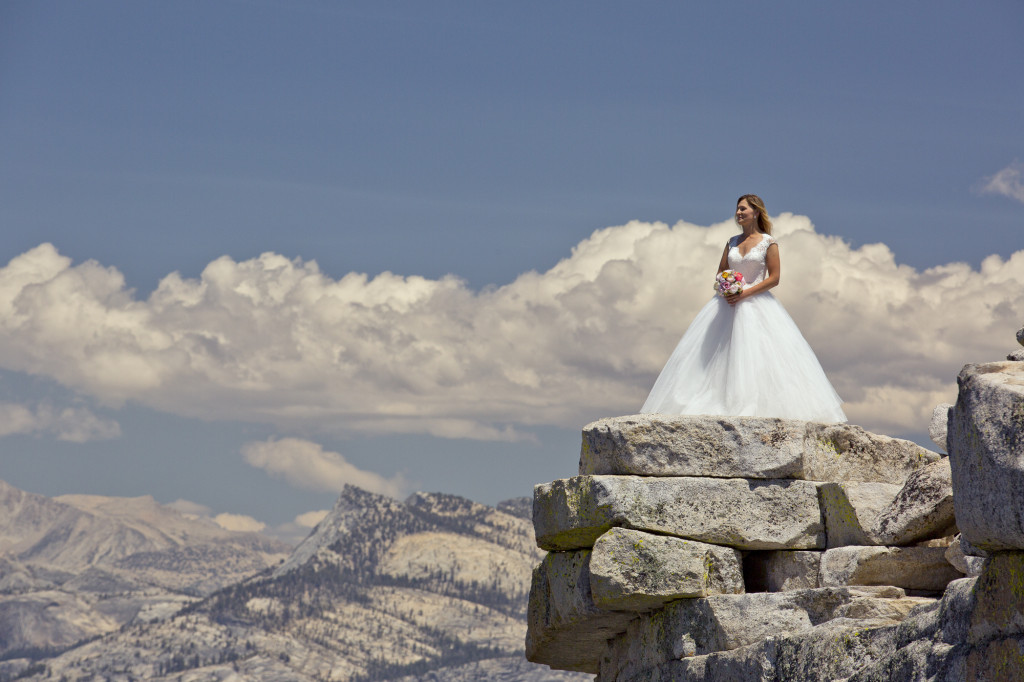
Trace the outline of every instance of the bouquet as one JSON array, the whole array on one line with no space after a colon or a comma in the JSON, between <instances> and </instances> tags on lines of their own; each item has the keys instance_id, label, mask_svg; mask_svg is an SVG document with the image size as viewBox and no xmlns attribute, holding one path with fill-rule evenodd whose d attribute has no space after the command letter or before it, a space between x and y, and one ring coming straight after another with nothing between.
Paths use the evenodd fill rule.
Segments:
<instances>
[{"instance_id":1,"label":"bouquet","mask_svg":"<svg viewBox=\"0 0 1024 682\"><path fill-rule=\"evenodd\" d=\"M716 276L714 289L718 295L723 296L737 294L743 290L744 286L743 276L741 272L730 270L724 270Z\"/></svg>"}]
</instances>

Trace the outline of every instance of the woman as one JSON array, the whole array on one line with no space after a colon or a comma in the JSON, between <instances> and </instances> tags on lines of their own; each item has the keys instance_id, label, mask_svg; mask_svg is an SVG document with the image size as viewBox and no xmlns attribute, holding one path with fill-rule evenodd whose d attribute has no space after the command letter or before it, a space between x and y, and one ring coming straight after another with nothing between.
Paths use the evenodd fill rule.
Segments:
<instances>
[{"instance_id":1,"label":"woman","mask_svg":"<svg viewBox=\"0 0 1024 682\"><path fill-rule=\"evenodd\" d=\"M804 338L781 304L769 291L780 282L779 248L771 234L772 225L761 199L749 193L737 201L735 219L744 232L730 239L722 255L717 272L729 269L742 272L745 287L741 292L723 297L717 295L700 311L670 357L641 409L642 413L776 417L831 423L847 421L839 398Z\"/></svg>"}]
</instances>

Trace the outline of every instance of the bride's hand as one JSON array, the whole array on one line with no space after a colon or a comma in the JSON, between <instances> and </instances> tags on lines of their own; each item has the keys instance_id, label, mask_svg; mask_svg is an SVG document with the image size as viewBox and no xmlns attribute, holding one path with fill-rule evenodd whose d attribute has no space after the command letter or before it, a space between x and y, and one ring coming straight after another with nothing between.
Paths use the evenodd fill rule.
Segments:
<instances>
[{"instance_id":1,"label":"bride's hand","mask_svg":"<svg viewBox=\"0 0 1024 682\"><path fill-rule=\"evenodd\" d=\"M735 306L739 302L745 298L746 289L735 294L727 295L724 297L727 303L731 306Z\"/></svg>"}]
</instances>

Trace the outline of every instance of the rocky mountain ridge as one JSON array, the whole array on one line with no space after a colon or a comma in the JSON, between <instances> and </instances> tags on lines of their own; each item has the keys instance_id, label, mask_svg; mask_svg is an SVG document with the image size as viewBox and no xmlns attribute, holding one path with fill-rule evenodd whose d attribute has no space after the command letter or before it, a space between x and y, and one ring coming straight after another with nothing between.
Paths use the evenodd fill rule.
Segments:
<instances>
[{"instance_id":1,"label":"rocky mountain ridge","mask_svg":"<svg viewBox=\"0 0 1024 682\"><path fill-rule=\"evenodd\" d=\"M207 519L190 518L147 497L129 499L79 495L50 498L19 490L0 480L0 656L7 660L23 653L39 656L112 631L126 624L165 617L198 598L285 560L291 547L260 534L229 532Z\"/></svg>"},{"instance_id":2,"label":"rocky mountain ridge","mask_svg":"<svg viewBox=\"0 0 1024 682\"><path fill-rule=\"evenodd\" d=\"M485 679L536 682L582 678L578 674L552 671L523 659L526 604L532 567L540 557L523 501L510 501L493 508L451 495L418 493L403 502L347 486L332 510L285 560L216 590L204 598L181 603L182 609L147 620L135 619L94 640L84 642L58 655L35 660L23 658L0 664L0 678L43 679L90 680L206 680L237 679L277 681L431 679L451 681Z\"/></svg>"}]
</instances>

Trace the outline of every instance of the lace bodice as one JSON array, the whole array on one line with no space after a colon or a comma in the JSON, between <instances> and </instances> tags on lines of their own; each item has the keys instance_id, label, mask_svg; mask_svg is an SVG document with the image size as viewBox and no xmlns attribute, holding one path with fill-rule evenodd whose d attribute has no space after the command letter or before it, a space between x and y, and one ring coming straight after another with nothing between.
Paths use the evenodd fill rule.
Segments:
<instances>
[{"instance_id":1,"label":"lace bodice","mask_svg":"<svg viewBox=\"0 0 1024 682\"><path fill-rule=\"evenodd\" d=\"M772 236L764 234L760 242L744 256L740 253L738 246L743 237L742 233L733 237L728 241L729 247L727 258L729 268L741 272L748 286L761 282L767 274L766 255L769 245L776 241Z\"/></svg>"}]
</instances>

